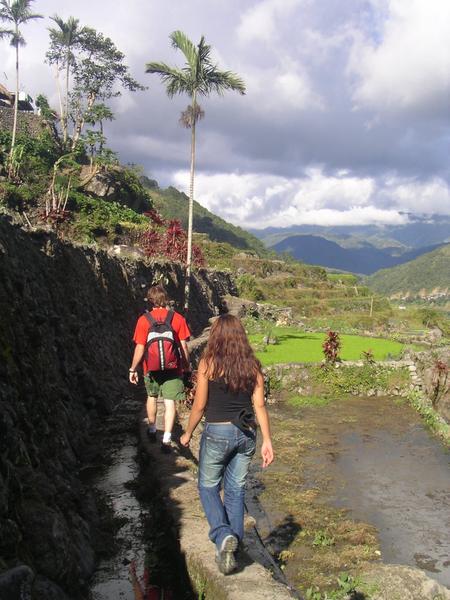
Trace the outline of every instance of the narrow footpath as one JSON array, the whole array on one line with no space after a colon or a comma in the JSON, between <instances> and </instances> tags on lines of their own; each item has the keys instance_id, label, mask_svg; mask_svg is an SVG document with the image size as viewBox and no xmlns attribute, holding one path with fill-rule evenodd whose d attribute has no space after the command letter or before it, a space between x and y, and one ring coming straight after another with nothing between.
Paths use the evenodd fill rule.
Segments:
<instances>
[{"instance_id":1,"label":"narrow footpath","mask_svg":"<svg viewBox=\"0 0 450 600\"><path fill-rule=\"evenodd\" d=\"M192 444L192 451L182 448L174 443L173 452L167 456L161 452L159 443L151 443L147 440L145 419L141 420L141 432L142 446L151 457L161 489L162 496L167 501L166 506L173 514L177 523L180 547L185 559L191 579L200 597L218 600L286 600L294 597L287 586L274 580L270 572L251 558L245 548L238 556L238 568L235 573L225 576L218 571L215 561L214 546L208 538L208 525L199 500L196 480L197 464L197 451L200 432L195 432ZM188 415L181 416L182 425ZM248 544L253 542L249 540L244 541Z\"/></svg>"}]
</instances>

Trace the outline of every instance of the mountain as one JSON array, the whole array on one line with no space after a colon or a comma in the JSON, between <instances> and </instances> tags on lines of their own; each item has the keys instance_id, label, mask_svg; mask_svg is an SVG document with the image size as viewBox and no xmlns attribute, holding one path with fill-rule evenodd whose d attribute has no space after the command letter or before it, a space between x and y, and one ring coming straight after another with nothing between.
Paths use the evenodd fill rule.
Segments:
<instances>
[{"instance_id":1,"label":"mountain","mask_svg":"<svg viewBox=\"0 0 450 600\"><path fill-rule=\"evenodd\" d=\"M331 241L319 236L309 235L291 235L271 247L278 252L287 252L297 259L307 263L364 274L370 274L380 269L388 268L413 259L422 254L435 248L420 248L405 252L398 256L393 254L390 248L380 249L366 242L362 243L358 248L344 248L335 242Z\"/></svg>"},{"instance_id":2,"label":"mountain","mask_svg":"<svg viewBox=\"0 0 450 600\"><path fill-rule=\"evenodd\" d=\"M218 242L226 242L232 246L247 252L253 252L260 256L267 256L271 253L260 240L249 232L222 219L209 211L194 200L193 213L193 226L195 233L206 233L211 240ZM187 228L188 214L188 196L175 188L160 189L155 181L144 177L140 180L148 190L154 207L165 219L176 219L180 220L184 228Z\"/></svg>"},{"instance_id":3,"label":"mountain","mask_svg":"<svg viewBox=\"0 0 450 600\"><path fill-rule=\"evenodd\" d=\"M367 242L380 249L385 247L398 248L400 252L405 249L424 247L450 242L450 216L440 215L419 215L407 214L408 222L402 225L323 226L315 225L298 225L287 228L276 228L272 227L260 230L250 229L252 233L264 242L266 246L271 247L290 236L299 234L319 236L337 243L343 247L358 247L362 242Z\"/></svg>"},{"instance_id":4,"label":"mountain","mask_svg":"<svg viewBox=\"0 0 450 600\"><path fill-rule=\"evenodd\" d=\"M450 244L446 244L431 252L422 255L414 260L389 269L383 269L365 279L365 283L374 290L384 295L405 294L409 293L416 294L424 291L437 293L442 292L450 293Z\"/></svg>"}]
</instances>

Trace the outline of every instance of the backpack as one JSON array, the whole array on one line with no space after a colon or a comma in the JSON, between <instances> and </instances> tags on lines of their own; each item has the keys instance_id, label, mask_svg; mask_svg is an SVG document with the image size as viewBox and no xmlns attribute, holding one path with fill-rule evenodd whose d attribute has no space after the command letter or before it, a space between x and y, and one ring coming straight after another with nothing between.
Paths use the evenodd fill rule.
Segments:
<instances>
[{"instance_id":1,"label":"backpack","mask_svg":"<svg viewBox=\"0 0 450 600\"><path fill-rule=\"evenodd\" d=\"M172 327L173 311L169 311L164 321L157 320L152 316L150 312L146 312L145 314L150 326L147 338L146 351L146 360L148 371L160 371L173 370L178 368L180 363L180 352L175 337L175 333Z\"/></svg>"}]
</instances>

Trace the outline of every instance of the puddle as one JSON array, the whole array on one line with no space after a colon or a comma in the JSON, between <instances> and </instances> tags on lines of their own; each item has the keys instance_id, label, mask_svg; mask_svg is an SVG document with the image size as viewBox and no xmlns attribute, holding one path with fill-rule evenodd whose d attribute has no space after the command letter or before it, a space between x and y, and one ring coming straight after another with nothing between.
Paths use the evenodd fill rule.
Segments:
<instances>
[{"instance_id":1,"label":"puddle","mask_svg":"<svg viewBox=\"0 0 450 600\"><path fill-rule=\"evenodd\" d=\"M276 550L293 550L286 571L301 586L314 581L328 585L325 575L330 573L328 565L343 552L347 554L336 567L336 572L362 563L359 558L352 562L350 552L357 546L363 551L365 542L341 544L339 537L328 548L326 538L313 540L318 529L332 527L338 532L345 519L375 527L383 562L419 567L445 586L450 587L450 453L428 432L415 410L390 398L367 398L351 398L331 403L327 406L296 409L280 405L271 409L276 455L276 460L267 475L261 474L261 480L268 485L262 501L268 512L267 520L277 526L266 525L262 516L258 519L263 529L280 534ZM371 544L373 553L364 560L374 560L376 545ZM301 531L303 526L310 528L313 533ZM323 557L330 562L319 566ZM311 514L305 513L313 506Z\"/></svg>"},{"instance_id":2,"label":"puddle","mask_svg":"<svg viewBox=\"0 0 450 600\"><path fill-rule=\"evenodd\" d=\"M142 566L144 559L144 553L142 541L141 508L131 489L127 488L126 484L136 478L138 467L135 461L136 451L135 445L131 445L132 440L126 440L124 446L116 451L112 463L107 470L95 483L96 488L106 493L110 499L116 517L123 519L124 523L118 533L118 537L127 542L121 543L119 553L111 558L100 562L92 582L90 600L135 600L135 598L129 578L129 565L132 560L136 560L138 571L142 571Z\"/></svg>"},{"instance_id":3,"label":"puddle","mask_svg":"<svg viewBox=\"0 0 450 600\"><path fill-rule=\"evenodd\" d=\"M450 471L449 456L438 442L421 425L411 426L404 423L391 429L375 430L369 436L360 430L345 433L339 437L333 473L336 491L330 499L337 507L350 509L353 517L373 524L378 530L383 562L396 563L420 567L441 583L450 587L450 566L447 561L450 554Z\"/></svg>"}]
</instances>

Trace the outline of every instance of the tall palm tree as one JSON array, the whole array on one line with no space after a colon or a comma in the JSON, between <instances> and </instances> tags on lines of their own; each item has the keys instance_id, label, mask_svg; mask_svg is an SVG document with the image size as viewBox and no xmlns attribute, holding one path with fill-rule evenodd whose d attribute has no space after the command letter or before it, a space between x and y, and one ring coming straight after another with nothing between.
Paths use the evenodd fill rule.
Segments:
<instances>
[{"instance_id":1,"label":"tall palm tree","mask_svg":"<svg viewBox=\"0 0 450 600\"><path fill-rule=\"evenodd\" d=\"M12 28L0 29L0 38L9 38L11 46L15 47L16 51L16 88L14 110L14 117L11 146L9 158L11 165L16 137L19 96L19 46L25 46L25 40L19 28L23 24L35 19L42 18L42 15L31 13L31 5L34 0L0 0L0 21L6 22Z\"/></svg>"},{"instance_id":2,"label":"tall palm tree","mask_svg":"<svg viewBox=\"0 0 450 600\"><path fill-rule=\"evenodd\" d=\"M68 113L70 68L73 58L72 50L78 41L83 30L79 25L79 20L71 16L65 21L56 14L51 18L56 24L58 28L49 28L51 41L51 44L55 50L55 56L47 55L51 62L57 62L56 68L58 69L58 63L62 57L66 72L65 83L64 106L61 97L58 76L59 71L57 69L57 76L58 90L60 98L61 125L63 133L63 141L66 145L68 137Z\"/></svg>"},{"instance_id":3,"label":"tall palm tree","mask_svg":"<svg viewBox=\"0 0 450 600\"><path fill-rule=\"evenodd\" d=\"M186 94L190 96L190 105L182 115L182 122L191 129L191 155L188 224L188 242L186 266L185 305L186 310L189 304L190 283L192 250L192 233L195 161L196 123L204 115L197 102L198 96L208 96L213 92L221 95L227 90L237 91L241 94L245 94L245 84L239 76L229 71L222 71L212 62L211 51L211 46L206 44L204 35L196 47L183 31L175 31L170 36L172 47L183 52L186 62L182 68L173 67L161 62L151 62L146 64L146 72L158 74L166 85L166 92L170 98L178 94Z\"/></svg>"}]
</instances>

